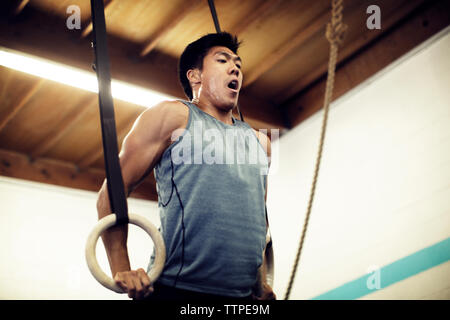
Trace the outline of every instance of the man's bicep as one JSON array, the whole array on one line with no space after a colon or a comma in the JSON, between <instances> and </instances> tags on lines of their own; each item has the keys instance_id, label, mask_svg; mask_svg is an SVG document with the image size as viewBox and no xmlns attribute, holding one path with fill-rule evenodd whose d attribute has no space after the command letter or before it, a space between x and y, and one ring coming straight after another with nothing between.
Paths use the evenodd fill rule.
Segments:
<instances>
[{"instance_id":1,"label":"man's bicep","mask_svg":"<svg viewBox=\"0 0 450 320\"><path fill-rule=\"evenodd\" d=\"M156 140L152 141L143 139L143 137L139 137L138 133L131 130L125 139L120 154L120 161L123 179L127 192L134 188L135 185L151 170L151 166L154 161L154 159L157 155L158 143Z\"/></svg>"}]
</instances>

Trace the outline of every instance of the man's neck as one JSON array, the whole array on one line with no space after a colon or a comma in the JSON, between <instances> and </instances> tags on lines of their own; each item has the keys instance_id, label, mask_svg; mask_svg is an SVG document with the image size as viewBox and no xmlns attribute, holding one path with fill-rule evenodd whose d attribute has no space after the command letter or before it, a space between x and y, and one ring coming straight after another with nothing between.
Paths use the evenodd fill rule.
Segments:
<instances>
[{"instance_id":1,"label":"man's neck","mask_svg":"<svg viewBox=\"0 0 450 320\"><path fill-rule=\"evenodd\" d=\"M208 102L200 101L198 102L194 102L197 107L206 113L207 113L215 118L220 121L225 123L226 124L232 125L233 124L232 115L232 109L227 111L219 109L210 103Z\"/></svg>"}]
</instances>

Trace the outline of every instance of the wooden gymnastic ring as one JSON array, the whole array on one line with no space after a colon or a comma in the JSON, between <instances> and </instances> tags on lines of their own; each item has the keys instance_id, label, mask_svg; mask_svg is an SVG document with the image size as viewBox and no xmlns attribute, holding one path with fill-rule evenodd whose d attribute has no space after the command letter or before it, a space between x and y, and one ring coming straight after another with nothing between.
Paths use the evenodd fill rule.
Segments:
<instances>
[{"instance_id":1,"label":"wooden gymnastic ring","mask_svg":"<svg viewBox=\"0 0 450 320\"><path fill-rule=\"evenodd\" d=\"M116 224L116 214L111 214L100 219L89 235L88 238L85 249L85 256L88 267L91 273L98 282L107 288L118 293L125 293L123 289L110 277L100 268L96 256L96 245L99 238L104 231ZM148 233L154 242L155 250L155 258L153 266L148 273L151 283L154 283L160 275L164 267L166 256L166 251L164 241L158 229L147 219L139 215L130 213L129 216L129 223L139 226Z\"/></svg>"}]
</instances>

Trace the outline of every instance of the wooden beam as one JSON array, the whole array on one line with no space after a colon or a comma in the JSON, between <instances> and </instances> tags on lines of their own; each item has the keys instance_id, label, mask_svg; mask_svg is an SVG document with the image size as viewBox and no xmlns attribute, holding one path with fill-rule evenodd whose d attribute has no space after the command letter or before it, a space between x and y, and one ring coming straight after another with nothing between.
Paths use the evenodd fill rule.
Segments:
<instances>
[{"instance_id":1,"label":"wooden beam","mask_svg":"<svg viewBox=\"0 0 450 320\"><path fill-rule=\"evenodd\" d=\"M85 168L88 167L94 163L103 156L103 149L102 147L99 143L86 154L88 155L81 159L82 160L76 164L81 168Z\"/></svg>"},{"instance_id":2,"label":"wooden beam","mask_svg":"<svg viewBox=\"0 0 450 320\"><path fill-rule=\"evenodd\" d=\"M72 163L41 158L31 161L27 155L7 150L0 149L0 175L15 178L50 184L79 189L97 192L100 188L103 182L105 175L103 170L90 168L80 170ZM146 179L130 196L136 198L155 201L157 200L156 186L152 183L150 179Z\"/></svg>"},{"instance_id":3,"label":"wooden beam","mask_svg":"<svg viewBox=\"0 0 450 320\"><path fill-rule=\"evenodd\" d=\"M17 19L12 22L0 18L0 45L9 48L35 55L64 64L92 72L91 67L93 60L93 52L88 39L79 39L79 31L62 28L64 21L57 17L43 15L30 5L28 19ZM154 50L144 59L130 55L130 53L139 52L141 48L137 45L115 36L108 35L109 52L110 56L112 78L161 92L177 98L185 99L184 93L178 80L177 67L178 59ZM241 108L248 119L253 119L268 123L279 128L284 128L284 122L280 111L267 101L243 90L240 95Z\"/></svg>"},{"instance_id":4,"label":"wooden beam","mask_svg":"<svg viewBox=\"0 0 450 320\"><path fill-rule=\"evenodd\" d=\"M38 91L42 86L45 80L40 78L36 81L28 91L21 99L17 104L13 106L7 115L2 119L0 119L0 131L8 124L27 103Z\"/></svg>"},{"instance_id":5,"label":"wooden beam","mask_svg":"<svg viewBox=\"0 0 450 320\"><path fill-rule=\"evenodd\" d=\"M397 8L393 12L390 16L382 16L382 30L373 30L365 29L357 39L347 43L339 52L337 64L338 64L352 56L356 52L378 37L391 28L396 23L408 15L425 2L424 0L410 0L405 3L404 2ZM295 81L292 85L288 86L286 90L277 94L277 96L283 105L294 96L322 77L326 75L328 67L328 60L324 60L319 68ZM325 39L325 31L323 35ZM345 22L345 16L344 18L344 24Z\"/></svg>"},{"instance_id":6,"label":"wooden beam","mask_svg":"<svg viewBox=\"0 0 450 320\"><path fill-rule=\"evenodd\" d=\"M296 48L306 41L318 32L323 29L324 29L327 22L330 18L329 10L327 10L323 13L310 24L305 28L302 27L297 33L297 35L290 39L282 45L268 55L262 59L263 63L259 63L255 69L250 71L244 78L244 87L248 86L255 82L258 78L268 71Z\"/></svg>"},{"instance_id":7,"label":"wooden beam","mask_svg":"<svg viewBox=\"0 0 450 320\"><path fill-rule=\"evenodd\" d=\"M381 37L366 47L356 56L339 67L336 73L333 100L335 100L397 59L450 24L450 3L445 0L439 0L437 1L427 1L411 13L411 15L389 31L384 33ZM324 79L310 88L302 95L293 101L287 107L287 111L294 127L309 117L322 108L326 79Z\"/></svg>"},{"instance_id":8,"label":"wooden beam","mask_svg":"<svg viewBox=\"0 0 450 320\"><path fill-rule=\"evenodd\" d=\"M8 68L0 67L6 71L6 77L2 78L1 89L0 98L1 96L3 100L5 96L6 98L6 93L10 90L10 86L13 73L17 71Z\"/></svg>"},{"instance_id":9,"label":"wooden beam","mask_svg":"<svg viewBox=\"0 0 450 320\"><path fill-rule=\"evenodd\" d=\"M17 6L14 12L14 15L19 15L25 7L29 2L29 0L21 0L19 4Z\"/></svg>"},{"instance_id":10,"label":"wooden beam","mask_svg":"<svg viewBox=\"0 0 450 320\"><path fill-rule=\"evenodd\" d=\"M261 2L257 3L257 7L247 16L243 19L242 19L234 26L232 28L233 33L238 35L244 32L249 26L255 22L263 19L275 10L281 2L283 0L272 0L270 1L264 0Z\"/></svg>"},{"instance_id":11,"label":"wooden beam","mask_svg":"<svg viewBox=\"0 0 450 320\"><path fill-rule=\"evenodd\" d=\"M140 57L143 57L149 54L156 46L164 36L186 17L189 13L198 9L203 3L203 1L196 0L194 1L182 1L183 5L178 7L176 11L168 20L160 29L156 31L152 38L143 48L140 53Z\"/></svg>"},{"instance_id":12,"label":"wooden beam","mask_svg":"<svg viewBox=\"0 0 450 320\"><path fill-rule=\"evenodd\" d=\"M73 111L62 120L57 125L47 137L31 151L31 158L35 159L40 157L53 147L56 143L60 141L63 136L72 129L83 116L91 109L97 106L98 100L97 96L93 97L92 96L86 99L83 99L79 106L76 106Z\"/></svg>"},{"instance_id":13,"label":"wooden beam","mask_svg":"<svg viewBox=\"0 0 450 320\"><path fill-rule=\"evenodd\" d=\"M85 38L86 37L92 32L93 28L92 19L82 32L81 34L81 38ZM114 0L104 0L104 6L105 16L106 14L106 13L111 4Z\"/></svg>"}]
</instances>

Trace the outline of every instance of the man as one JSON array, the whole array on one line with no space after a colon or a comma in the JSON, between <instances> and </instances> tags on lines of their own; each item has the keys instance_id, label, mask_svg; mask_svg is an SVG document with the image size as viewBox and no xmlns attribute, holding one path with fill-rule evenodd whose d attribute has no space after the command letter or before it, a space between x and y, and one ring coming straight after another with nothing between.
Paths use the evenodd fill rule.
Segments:
<instances>
[{"instance_id":1,"label":"man","mask_svg":"<svg viewBox=\"0 0 450 320\"><path fill-rule=\"evenodd\" d=\"M165 101L142 113L125 139L120 155L120 162L127 195L154 169L157 185L162 234L166 245L166 260L163 272L152 288L147 275L143 269L131 270L126 246L127 226L114 227L105 232L103 238L113 276L117 284L127 291L130 298L156 300L189 298L206 300L226 298L245 299L275 299L272 289L265 282L264 252L266 245L267 222L265 214L266 178L270 145L268 137L252 129L244 122L234 119L232 112L237 104L243 77L241 70L241 60L237 53L239 45L236 38L227 33L207 35L190 44L180 58L179 71L180 81L190 101ZM97 204L99 219L111 213L105 181L100 191ZM265 162L258 163L242 161L258 151L264 154ZM225 151L223 146L229 141L219 140L229 134L238 141ZM214 148L202 141L210 134L215 135ZM260 284L259 296L252 295L252 288ZM245 134L245 130L250 131L251 135ZM218 157L225 152L224 158Z\"/></svg>"}]
</instances>

